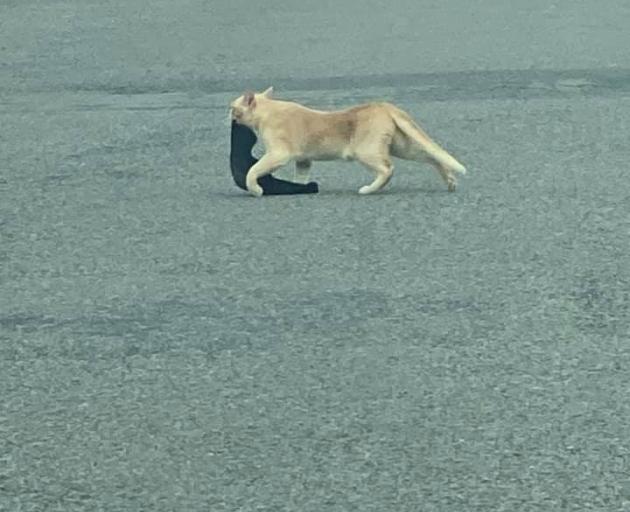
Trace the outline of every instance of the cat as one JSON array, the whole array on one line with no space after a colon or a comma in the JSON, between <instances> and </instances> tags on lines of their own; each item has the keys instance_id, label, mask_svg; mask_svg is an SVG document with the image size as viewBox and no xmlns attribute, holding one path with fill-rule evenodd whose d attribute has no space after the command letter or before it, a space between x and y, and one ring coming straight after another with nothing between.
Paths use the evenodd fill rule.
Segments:
<instances>
[{"instance_id":1,"label":"cat","mask_svg":"<svg viewBox=\"0 0 630 512\"><path fill-rule=\"evenodd\" d=\"M317 111L293 102L272 99L273 87L261 93L246 92L230 104L231 118L238 123L246 125L256 131L264 142L266 152L247 174L246 183L247 191L259 198L263 193L263 189L258 182L260 178L291 161L295 162L297 175L304 181L308 175L312 161L341 159L358 161L376 174L372 183L359 188L359 194L370 194L378 191L388 183L393 173L392 156L408 160L427 161L435 166L451 192L455 191L457 183L455 173L466 174L466 168L430 138L413 120L407 113L390 103L371 103L338 111Z\"/></svg>"},{"instance_id":2,"label":"cat","mask_svg":"<svg viewBox=\"0 0 630 512\"><path fill-rule=\"evenodd\" d=\"M232 121L231 130L230 165L232 176L236 185L242 189L247 190L246 183L246 177L250 168L259 161L252 156L251 150L258 140L255 133L246 126ZM276 178L270 174L261 177L258 182L262 187L265 195L305 194L318 192L318 184L314 182L304 184L287 181Z\"/></svg>"}]
</instances>

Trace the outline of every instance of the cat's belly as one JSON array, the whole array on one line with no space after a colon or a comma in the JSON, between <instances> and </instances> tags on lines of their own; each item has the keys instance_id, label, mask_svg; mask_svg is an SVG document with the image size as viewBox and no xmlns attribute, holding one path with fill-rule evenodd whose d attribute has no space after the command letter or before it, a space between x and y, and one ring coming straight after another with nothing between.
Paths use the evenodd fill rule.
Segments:
<instances>
[{"instance_id":1,"label":"cat's belly","mask_svg":"<svg viewBox=\"0 0 630 512\"><path fill-rule=\"evenodd\" d=\"M354 159L354 153L348 148L340 150L327 150L315 152L309 152L304 155L305 159L316 161L348 160Z\"/></svg>"}]
</instances>

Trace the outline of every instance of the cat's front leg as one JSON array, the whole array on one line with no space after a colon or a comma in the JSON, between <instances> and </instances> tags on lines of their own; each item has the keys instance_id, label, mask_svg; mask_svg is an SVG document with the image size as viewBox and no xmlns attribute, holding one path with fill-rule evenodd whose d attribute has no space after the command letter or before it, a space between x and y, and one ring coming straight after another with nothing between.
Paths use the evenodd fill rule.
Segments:
<instances>
[{"instance_id":1,"label":"cat's front leg","mask_svg":"<svg viewBox=\"0 0 630 512\"><path fill-rule=\"evenodd\" d=\"M312 164L310 160L297 160L295 163L295 171L294 180L296 183L300 183L304 184L308 183L309 179L311 166Z\"/></svg>"},{"instance_id":2,"label":"cat's front leg","mask_svg":"<svg viewBox=\"0 0 630 512\"><path fill-rule=\"evenodd\" d=\"M251 195L257 197L261 197L264 193L263 189L258 183L258 179L263 176L269 174L279 167L289 162L290 158L287 153L274 152L276 153L267 153L261 157L259 161L251 167L247 174L246 181L246 186Z\"/></svg>"}]
</instances>

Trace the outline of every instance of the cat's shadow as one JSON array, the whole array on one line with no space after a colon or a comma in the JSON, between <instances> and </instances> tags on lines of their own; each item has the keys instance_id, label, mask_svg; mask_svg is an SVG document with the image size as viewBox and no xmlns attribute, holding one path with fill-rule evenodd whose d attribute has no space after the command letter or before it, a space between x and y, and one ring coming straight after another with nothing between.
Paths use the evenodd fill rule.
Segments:
<instances>
[{"instance_id":1,"label":"cat's shadow","mask_svg":"<svg viewBox=\"0 0 630 512\"><path fill-rule=\"evenodd\" d=\"M362 196L355 190L350 188L338 189L328 189L320 188L319 196L352 196L363 197L367 199L379 197L400 196L438 195L448 194L448 191L437 188L419 187L415 187L411 188L397 188L385 189L369 195Z\"/></svg>"},{"instance_id":2,"label":"cat's shadow","mask_svg":"<svg viewBox=\"0 0 630 512\"><path fill-rule=\"evenodd\" d=\"M450 194L449 192L440 188L418 187L412 188L396 188L386 189L370 195L360 196L357 191L351 188L320 188L319 192L315 194L297 194L292 196L304 196L316 199L317 196L326 197L352 198L356 197L360 197L368 200L380 197L391 197L389 196L401 197L435 195L441 196ZM253 198L246 192L238 190L231 192L212 192L208 195L212 197L219 197L229 199L249 200ZM285 200L291 198L291 194L285 195L273 196ZM272 196L263 196L264 199Z\"/></svg>"}]
</instances>

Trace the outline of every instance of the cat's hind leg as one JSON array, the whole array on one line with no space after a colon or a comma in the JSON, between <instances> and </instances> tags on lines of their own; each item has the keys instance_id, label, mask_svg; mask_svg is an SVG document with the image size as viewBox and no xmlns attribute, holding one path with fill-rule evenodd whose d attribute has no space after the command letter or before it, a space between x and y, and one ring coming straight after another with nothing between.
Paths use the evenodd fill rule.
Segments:
<instances>
[{"instance_id":1,"label":"cat's hind leg","mask_svg":"<svg viewBox=\"0 0 630 512\"><path fill-rule=\"evenodd\" d=\"M376 176L374 180L371 184L364 186L359 189L359 194L366 195L376 192L384 187L390 180L393 174L393 165L391 162L390 158L382 155L367 155L363 156L358 156L357 159L366 167L375 173Z\"/></svg>"},{"instance_id":2,"label":"cat's hind leg","mask_svg":"<svg viewBox=\"0 0 630 512\"><path fill-rule=\"evenodd\" d=\"M453 171L446 166L438 162L432 162L435 167L436 167L447 186L448 192L454 192L457 187L457 180Z\"/></svg>"}]
</instances>

